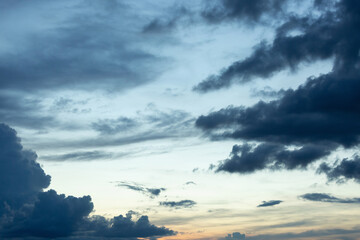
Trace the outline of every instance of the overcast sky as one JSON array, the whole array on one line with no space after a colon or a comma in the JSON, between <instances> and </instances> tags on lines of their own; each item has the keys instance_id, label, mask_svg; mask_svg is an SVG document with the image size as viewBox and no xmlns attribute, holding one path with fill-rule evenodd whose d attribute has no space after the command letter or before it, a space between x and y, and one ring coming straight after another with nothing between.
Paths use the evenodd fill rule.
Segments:
<instances>
[{"instance_id":1,"label":"overcast sky","mask_svg":"<svg viewBox=\"0 0 360 240\"><path fill-rule=\"evenodd\" d=\"M276 240L282 239L357 240L360 235L359 195L360 170L360 0L193 0L67 0L57 1L35 0L0 0L0 239L45 239L78 240L87 239L158 240L185 239L220 240L231 239Z\"/></svg>"}]
</instances>

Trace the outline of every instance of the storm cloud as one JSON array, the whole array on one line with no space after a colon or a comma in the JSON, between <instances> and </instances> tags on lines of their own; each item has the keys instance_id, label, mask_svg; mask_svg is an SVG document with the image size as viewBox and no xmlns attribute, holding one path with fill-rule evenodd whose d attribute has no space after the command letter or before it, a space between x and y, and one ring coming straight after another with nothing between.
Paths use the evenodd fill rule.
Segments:
<instances>
[{"instance_id":1,"label":"storm cloud","mask_svg":"<svg viewBox=\"0 0 360 240\"><path fill-rule=\"evenodd\" d=\"M336 164L332 166L326 163L322 163L318 169L319 174L320 173L325 173L327 177L330 181L344 182L351 179L360 182L360 157L356 155L351 159L344 158L339 164Z\"/></svg>"},{"instance_id":2,"label":"storm cloud","mask_svg":"<svg viewBox=\"0 0 360 240\"><path fill-rule=\"evenodd\" d=\"M94 207L90 196L79 197L67 196L60 194L51 189L46 192L42 191L50 185L50 176L45 174L42 168L36 161L37 155L33 152L28 150L24 150L18 137L15 131L4 124L0 124L0 181L7 184L0 184L0 236L3 238L24 238L31 237L52 238L77 236L78 237L100 237L100 239L114 237L133 237L131 238L174 235L175 232L164 227L158 227L150 223L147 216L142 216L136 221L131 220L131 212L125 217L120 215L111 219L106 219L100 216L88 217Z\"/></svg>"}]
</instances>

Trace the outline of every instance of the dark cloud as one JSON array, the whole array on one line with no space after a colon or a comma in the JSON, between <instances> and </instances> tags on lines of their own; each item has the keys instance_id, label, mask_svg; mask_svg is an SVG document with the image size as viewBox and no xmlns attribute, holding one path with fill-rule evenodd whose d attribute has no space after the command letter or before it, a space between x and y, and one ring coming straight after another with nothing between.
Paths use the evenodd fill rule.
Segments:
<instances>
[{"instance_id":1,"label":"dark cloud","mask_svg":"<svg viewBox=\"0 0 360 240\"><path fill-rule=\"evenodd\" d=\"M360 101L360 90L359 71L354 69L346 74L333 73L310 79L296 90L287 90L282 98L266 103L261 101L250 107L229 107L198 118L195 125L202 129L215 140L230 138L251 141L264 142L252 151L247 147L242 148L237 146L233 147L236 151L230 156L233 161L225 160L224 166L237 165L242 162L254 165L254 170L259 170L279 161L286 168L291 169L298 166L306 167L310 163L329 154L340 146L351 148L359 144L360 136L360 127L359 106L353 103ZM257 162L249 162L247 156L255 157L262 153L264 158L256 158ZM286 146L292 145L299 147L299 149L291 150L286 150ZM243 157L237 155L243 152ZM222 167L223 170L229 169Z\"/></svg>"},{"instance_id":2,"label":"dark cloud","mask_svg":"<svg viewBox=\"0 0 360 240\"><path fill-rule=\"evenodd\" d=\"M358 182L360 182L360 157L356 155L351 159L344 159L338 164L333 165L335 166L330 166L330 165L326 163L322 163L319 168L318 171L320 173L325 173L330 181L344 182L348 180L352 179Z\"/></svg>"},{"instance_id":3,"label":"dark cloud","mask_svg":"<svg viewBox=\"0 0 360 240\"><path fill-rule=\"evenodd\" d=\"M309 193L307 194L301 195L300 197L305 200L320 202L337 203L348 203L350 204L355 203L359 204L360 202L360 198L346 198L348 199L338 198L328 194L322 193Z\"/></svg>"},{"instance_id":4,"label":"dark cloud","mask_svg":"<svg viewBox=\"0 0 360 240\"><path fill-rule=\"evenodd\" d=\"M219 23L225 21L236 20L245 21L248 23L261 21L263 17L268 16L272 16L279 15L283 10L285 6L283 5L289 0L254 0L250 1L244 0L217 0L212 2L206 1L205 4L205 9L201 12L202 17L210 23Z\"/></svg>"},{"instance_id":5,"label":"dark cloud","mask_svg":"<svg viewBox=\"0 0 360 240\"><path fill-rule=\"evenodd\" d=\"M30 19L29 28L25 29L17 28L17 32L23 32L20 37L10 31L2 33L15 40L7 42L10 46L0 54L0 76L2 80L0 84L1 89L29 90L58 89L83 89L92 91L98 89L110 91L118 91L137 86L153 80L159 71L155 66L161 59L143 50L144 43L137 32L135 22L129 27L129 19L124 13L125 9L129 15L132 9L124 5L111 7L100 2L85 3L78 1L71 4L66 2L60 4L41 2L41 9L39 3L14 5L9 11L16 11L17 7L32 14L37 12L38 16ZM47 5L47 14L54 14L58 17L47 24L51 26L39 28L31 27L43 24L35 21L45 14L41 11ZM60 12L51 12L62 8L67 8L67 11Z\"/></svg>"},{"instance_id":6,"label":"dark cloud","mask_svg":"<svg viewBox=\"0 0 360 240\"><path fill-rule=\"evenodd\" d=\"M136 183L132 183L121 181L116 184L116 186L120 187L124 187L131 190L137 191L148 196L152 198L159 196L161 192L165 191L167 189L163 188L148 188Z\"/></svg>"},{"instance_id":7,"label":"dark cloud","mask_svg":"<svg viewBox=\"0 0 360 240\"><path fill-rule=\"evenodd\" d=\"M356 0L342 0L337 3L331 11L323 7L320 15L302 17L293 15L284 24L277 28L276 36L271 44L264 42L257 45L252 55L247 58L235 62L231 65L223 70L217 75L210 76L193 89L199 92L206 92L228 87L234 83L244 83L252 80L255 78L268 78L280 71L286 69L295 70L299 64L304 62L309 63L319 60L335 58L333 67L334 71L338 71L345 72L358 63L359 43L360 35L357 30L360 23L358 18L359 6ZM297 35L291 35L295 31L302 32ZM253 1L256 2L267 2L270 3L275 1ZM235 4L229 8L235 10ZM249 1L239 1L244 2L251 5ZM238 1L229 1L234 3ZM334 1L328 1L329 4Z\"/></svg>"},{"instance_id":8,"label":"dark cloud","mask_svg":"<svg viewBox=\"0 0 360 240\"><path fill-rule=\"evenodd\" d=\"M329 148L328 146L314 145L307 145L303 146L299 149L291 150L286 149L284 145L268 143L263 143L255 147L249 144L238 145L234 145L229 159L222 161L216 168L216 172L222 171L244 173L250 173L267 168L275 170L284 169L304 168L310 163L330 154Z\"/></svg>"},{"instance_id":9,"label":"dark cloud","mask_svg":"<svg viewBox=\"0 0 360 240\"><path fill-rule=\"evenodd\" d=\"M195 204L196 206L196 202L191 200L182 200L180 201L166 201L160 202L160 205L163 206L169 207L177 209L184 208L192 208Z\"/></svg>"},{"instance_id":10,"label":"dark cloud","mask_svg":"<svg viewBox=\"0 0 360 240\"><path fill-rule=\"evenodd\" d=\"M93 210L93 204L90 196L79 197L67 196L57 193L54 190L42 191L50 185L50 176L45 174L42 168L36 161L37 155L33 152L24 150L14 130L4 124L0 124L0 237L7 239L45 238L50 239L62 237L79 237L99 239L116 237L118 238L127 237L135 239L139 237L152 237L174 235L175 232L164 227L160 227L150 224L147 216L141 216L136 222L131 219L133 212L129 212L126 217L120 215L111 219L106 219L100 216L88 217Z\"/></svg>"},{"instance_id":11,"label":"dark cloud","mask_svg":"<svg viewBox=\"0 0 360 240\"><path fill-rule=\"evenodd\" d=\"M112 153L101 151L81 151L79 152L74 152L65 154L55 155L45 155L41 156L41 159L47 161L60 161L58 162L65 161L88 161L102 159L112 159L115 155Z\"/></svg>"},{"instance_id":12,"label":"dark cloud","mask_svg":"<svg viewBox=\"0 0 360 240\"><path fill-rule=\"evenodd\" d=\"M108 220L101 216L96 216L89 218L83 227L83 230L88 230L95 231L89 235L92 236L96 236L104 238L137 238L162 236L166 236L175 235L175 232L164 227L158 227L150 223L147 216L142 216L136 221L132 221L132 213L130 212L125 216L120 215L110 220Z\"/></svg>"},{"instance_id":13,"label":"dark cloud","mask_svg":"<svg viewBox=\"0 0 360 240\"><path fill-rule=\"evenodd\" d=\"M283 202L284 201L278 200L272 200L268 201L263 201L262 204L261 204L256 207L267 207L277 205Z\"/></svg>"}]
</instances>

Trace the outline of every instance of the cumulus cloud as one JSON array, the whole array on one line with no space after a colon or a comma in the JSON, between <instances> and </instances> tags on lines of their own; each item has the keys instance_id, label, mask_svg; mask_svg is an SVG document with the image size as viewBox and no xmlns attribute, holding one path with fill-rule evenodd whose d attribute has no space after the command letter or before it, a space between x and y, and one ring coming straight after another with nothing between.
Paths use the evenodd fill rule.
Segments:
<instances>
[{"instance_id":1,"label":"cumulus cloud","mask_svg":"<svg viewBox=\"0 0 360 240\"><path fill-rule=\"evenodd\" d=\"M169 207L177 209L184 208L191 208L196 205L196 202L191 200L183 200L179 201L166 201L160 202L161 207L162 206Z\"/></svg>"},{"instance_id":2,"label":"cumulus cloud","mask_svg":"<svg viewBox=\"0 0 360 240\"><path fill-rule=\"evenodd\" d=\"M175 232L164 227L158 227L150 223L147 216L141 216L136 222L131 219L132 211L125 217L120 215L111 219L106 219L100 216L88 217L94 207L90 196L79 197L67 196L60 194L53 190L42 191L50 185L50 176L45 174L42 168L36 161L37 155L33 152L28 150L24 150L16 133L13 129L4 124L0 124L0 219L0 238L23 238L34 237L47 238L70 237L74 236L79 237L91 237L103 239L113 237L127 237L132 238L174 235Z\"/></svg>"},{"instance_id":3,"label":"cumulus cloud","mask_svg":"<svg viewBox=\"0 0 360 240\"><path fill-rule=\"evenodd\" d=\"M262 204L261 204L256 207L268 207L272 206L277 205L283 202L284 201L278 200L271 200L269 201L263 201Z\"/></svg>"},{"instance_id":4,"label":"cumulus cloud","mask_svg":"<svg viewBox=\"0 0 360 240\"><path fill-rule=\"evenodd\" d=\"M347 199L342 198L338 198L333 196L329 194L323 193L309 193L302 195L299 197L305 200L320 202L339 203L350 203L348 204L354 203L359 204L360 202L360 198L345 198Z\"/></svg>"}]
</instances>

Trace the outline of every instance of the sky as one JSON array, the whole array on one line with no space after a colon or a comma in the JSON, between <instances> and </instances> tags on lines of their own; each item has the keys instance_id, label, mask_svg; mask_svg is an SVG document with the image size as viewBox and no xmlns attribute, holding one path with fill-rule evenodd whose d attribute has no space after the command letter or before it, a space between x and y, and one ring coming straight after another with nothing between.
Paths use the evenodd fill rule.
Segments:
<instances>
[{"instance_id":1,"label":"sky","mask_svg":"<svg viewBox=\"0 0 360 240\"><path fill-rule=\"evenodd\" d=\"M360 2L356 0L195 0L69 0L57 1L35 0L0 0L0 239L119 240L224 240L228 239L247 240L360 240L360 153Z\"/></svg>"}]
</instances>

